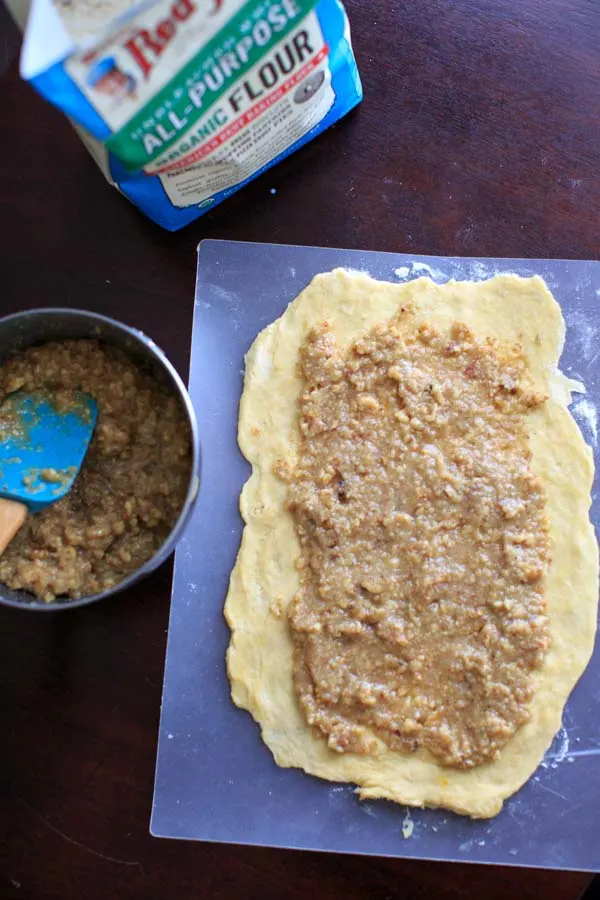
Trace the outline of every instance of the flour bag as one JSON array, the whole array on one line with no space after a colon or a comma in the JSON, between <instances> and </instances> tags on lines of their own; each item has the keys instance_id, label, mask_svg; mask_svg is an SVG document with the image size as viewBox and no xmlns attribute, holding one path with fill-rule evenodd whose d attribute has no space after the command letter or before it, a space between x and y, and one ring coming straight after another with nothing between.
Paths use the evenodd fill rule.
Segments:
<instances>
[{"instance_id":1,"label":"flour bag","mask_svg":"<svg viewBox=\"0 0 600 900\"><path fill-rule=\"evenodd\" d=\"M361 100L362 90L351 46L348 23L342 4L336 0L107 0L33 0L22 49L21 74L47 99L67 114L108 179L150 218L171 231L186 225L337 121Z\"/></svg>"}]
</instances>

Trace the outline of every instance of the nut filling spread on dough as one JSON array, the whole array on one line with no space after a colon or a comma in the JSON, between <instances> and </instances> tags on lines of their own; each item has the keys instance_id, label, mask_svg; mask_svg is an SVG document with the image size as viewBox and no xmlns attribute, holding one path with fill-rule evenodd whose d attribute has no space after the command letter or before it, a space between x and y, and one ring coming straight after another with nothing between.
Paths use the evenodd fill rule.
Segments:
<instances>
[{"instance_id":1,"label":"nut filling spread on dough","mask_svg":"<svg viewBox=\"0 0 600 900\"><path fill-rule=\"evenodd\" d=\"M305 385L300 401L300 456L294 471L278 466L278 474L288 482L289 501L300 542L300 589L288 612L294 643L294 688L307 721L337 752L375 753L379 740L402 753L425 749L444 765L467 769L494 759L529 716L533 671L541 666L550 641L542 582L550 557L544 490L532 471L524 414L547 399L533 390L521 348L475 338L465 326L456 323L444 334L428 326L410 328L410 310L404 310L393 323L368 334L342 353L326 324L309 336L299 356Z\"/></svg>"},{"instance_id":2,"label":"nut filling spread on dough","mask_svg":"<svg viewBox=\"0 0 600 900\"><path fill-rule=\"evenodd\" d=\"M9 360L0 369L0 401L15 390L49 390L55 400L75 389L92 395L98 403L98 420L84 463L72 488L63 498L37 514L32 514L0 558L0 581L11 588L26 590L49 602L61 594L76 598L105 590L119 583L155 554L169 534L183 506L191 469L191 442L188 424L178 401L126 355L94 340L70 340L33 347Z\"/></svg>"}]
</instances>

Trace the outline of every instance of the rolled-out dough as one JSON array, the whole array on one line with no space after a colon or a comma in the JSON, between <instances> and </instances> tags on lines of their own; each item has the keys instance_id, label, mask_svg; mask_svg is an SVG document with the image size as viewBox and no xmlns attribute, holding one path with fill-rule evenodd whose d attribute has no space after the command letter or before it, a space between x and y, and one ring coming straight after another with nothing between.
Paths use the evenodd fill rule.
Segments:
<instances>
[{"instance_id":1,"label":"rolled-out dough","mask_svg":"<svg viewBox=\"0 0 600 900\"><path fill-rule=\"evenodd\" d=\"M232 634L227 659L234 703L250 711L262 729L262 737L280 766L301 768L309 773L336 782L354 782L361 798L385 798L407 805L442 807L475 817L495 816L505 800L532 775L560 726L564 704L590 658L594 641L598 595L598 548L589 513L594 468L592 454L567 408L575 385L557 370L565 330L560 308L541 279L502 275L483 282L450 282L440 286L425 277L406 284L389 284L340 269L316 277L280 318L260 333L247 355L245 384L240 406L239 444L254 469L241 494L240 507L246 525L224 609ZM297 401L303 385L296 366L299 348L312 328L327 320L343 348L377 324L385 323L406 303L416 308L414 321L431 323L442 329L456 321L465 323L475 334L523 344L536 386L551 398L526 416L533 457L532 470L543 479L547 497L553 557L544 584L553 643L542 668L534 673L535 693L530 718L494 761L466 771L442 767L423 750L410 755L385 749L376 755L336 754L306 725L292 686L292 642L285 611L299 584L294 562L300 552L292 518L285 507L286 485L272 473L276 461L284 459L294 466L298 452Z\"/></svg>"}]
</instances>

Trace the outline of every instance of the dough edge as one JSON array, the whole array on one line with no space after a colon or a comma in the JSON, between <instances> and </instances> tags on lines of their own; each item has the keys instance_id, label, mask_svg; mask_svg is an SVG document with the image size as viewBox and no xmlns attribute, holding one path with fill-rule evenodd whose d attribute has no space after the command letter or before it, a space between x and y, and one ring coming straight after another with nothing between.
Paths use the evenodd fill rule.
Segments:
<instances>
[{"instance_id":1,"label":"dough edge","mask_svg":"<svg viewBox=\"0 0 600 900\"><path fill-rule=\"evenodd\" d=\"M242 451L254 469L240 496L240 510L246 524L225 603L225 616L232 632L226 659L234 703L250 712L260 726L263 738L279 766L297 768L330 781L355 783L361 799L386 798L401 804L444 808L476 818L492 817L500 811L504 800L517 791L536 769L561 724L562 711L569 695L590 659L594 644L598 590L598 544L589 516L594 469L593 457L567 407L576 383L568 380L557 368L566 330L559 306L542 279L500 274L484 282L448 282L440 286L425 277L401 285L378 281L364 274L338 269L317 276L276 321L260 332L247 355L244 389L240 404L238 440ZM531 720L519 730L496 761L465 771L441 767L423 750L409 756L384 748L375 756L335 753L309 729L298 707L292 684L292 644L284 611L299 584L293 562L300 551L291 515L285 508L286 487L273 473L273 463L282 458L294 465L297 449L296 402L303 383L296 373L297 352L309 329L327 320L343 347L377 324L386 322L406 303L415 307L415 319L443 327L461 320L477 335L522 342L537 385L551 396L547 403L526 415L533 456L532 469L543 478L547 494L553 555L545 586L553 641L543 668L536 673Z\"/></svg>"}]
</instances>

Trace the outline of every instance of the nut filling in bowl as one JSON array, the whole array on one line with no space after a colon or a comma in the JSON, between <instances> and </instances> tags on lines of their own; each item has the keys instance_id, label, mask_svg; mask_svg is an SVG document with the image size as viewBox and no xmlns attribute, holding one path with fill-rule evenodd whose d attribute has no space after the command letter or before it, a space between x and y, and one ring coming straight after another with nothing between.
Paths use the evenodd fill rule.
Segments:
<instances>
[{"instance_id":1,"label":"nut filling in bowl","mask_svg":"<svg viewBox=\"0 0 600 900\"><path fill-rule=\"evenodd\" d=\"M40 512L31 515L0 558L0 582L15 590L23 590L48 603L58 597L76 599L110 590L145 564L165 542L179 517L188 491L192 461L192 447L189 423L178 399L120 349L94 340L78 339L52 342L29 348L0 366L0 400L18 389L59 391L80 390L93 396L98 405L98 422L84 462L72 489L64 498Z\"/></svg>"}]
</instances>

